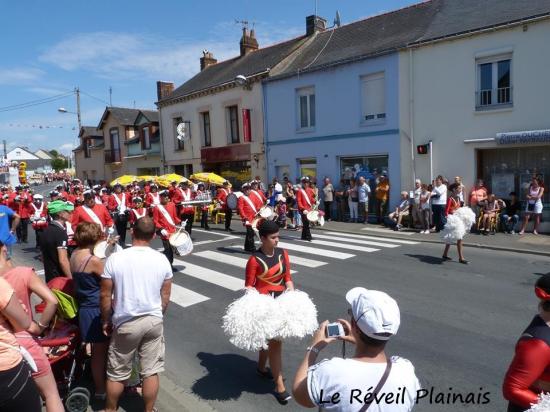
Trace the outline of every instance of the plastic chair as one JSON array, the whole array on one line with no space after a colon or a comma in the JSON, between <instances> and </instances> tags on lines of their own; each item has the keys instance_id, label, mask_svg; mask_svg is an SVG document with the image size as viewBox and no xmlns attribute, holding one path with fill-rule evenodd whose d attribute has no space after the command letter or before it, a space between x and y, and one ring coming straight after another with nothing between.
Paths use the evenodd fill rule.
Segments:
<instances>
[{"instance_id":1,"label":"plastic chair","mask_svg":"<svg viewBox=\"0 0 550 412\"><path fill-rule=\"evenodd\" d=\"M218 224L221 222L219 221L224 222L225 220L225 213L218 211L215 216L215 223Z\"/></svg>"}]
</instances>

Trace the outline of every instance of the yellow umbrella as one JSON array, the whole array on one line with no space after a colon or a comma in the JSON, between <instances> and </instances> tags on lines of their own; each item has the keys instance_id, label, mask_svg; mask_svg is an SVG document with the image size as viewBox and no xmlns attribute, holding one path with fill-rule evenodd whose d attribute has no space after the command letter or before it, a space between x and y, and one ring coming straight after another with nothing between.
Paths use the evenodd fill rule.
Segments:
<instances>
[{"instance_id":1,"label":"yellow umbrella","mask_svg":"<svg viewBox=\"0 0 550 412\"><path fill-rule=\"evenodd\" d=\"M154 181L156 178L156 176L144 175L140 176L138 176L138 180L141 181Z\"/></svg>"},{"instance_id":2,"label":"yellow umbrella","mask_svg":"<svg viewBox=\"0 0 550 412\"><path fill-rule=\"evenodd\" d=\"M134 181L136 181L140 179L136 176L132 175L124 175L117 178L110 183L111 186L114 186L116 184L120 184L124 186L130 184Z\"/></svg>"},{"instance_id":3,"label":"yellow umbrella","mask_svg":"<svg viewBox=\"0 0 550 412\"><path fill-rule=\"evenodd\" d=\"M199 172L201 173L196 173L190 176L191 179L194 180L217 185L222 185L226 180L226 179L214 173L204 172Z\"/></svg>"},{"instance_id":4,"label":"yellow umbrella","mask_svg":"<svg viewBox=\"0 0 550 412\"><path fill-rule=\"evenodd\" d=\"M189 180L183 176L173 173L169 174L167 174L159 176L157 179L160 180L165 180L171 182L175 182L179 183L184 182Z\"/></svg>"}]
</instances>

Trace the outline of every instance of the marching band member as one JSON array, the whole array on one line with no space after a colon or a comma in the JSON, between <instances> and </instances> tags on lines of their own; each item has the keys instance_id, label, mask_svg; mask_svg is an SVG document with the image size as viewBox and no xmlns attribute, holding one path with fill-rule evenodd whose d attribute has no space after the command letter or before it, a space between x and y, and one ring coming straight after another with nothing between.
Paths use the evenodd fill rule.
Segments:
<instances>
[{"instance_id":1,"label":"marching band member","mask_svg":"<svg viewBox=\"0 0 550 412\"><path fill-rule=\"evenodd\" d=\"M106 207L107 207L108 201L110 196L108 193L108 189L104 187L100 189L100 194L101 204Z\"/></svg>"},{"instance_id":2,"label":"marching band member","mask_svg":"<svg viewBox=\"0 0 550 412\"><path fill-rule=\"evenodd\" d=\"M176 208L173 202L170 201L169 194L167 190L160 191L160 203L153 208L153 220L157 229L157 233L160 235L164 249L163 252L172 266L173 260L173 252L172 247L169 242L170 235L176 232L176 226L181 223L180 219L178 218Z\"/></svg>"},{"instance_id":3,"label":"marching band member","mask_svg":"<svg viewBox=\"0 0 550 412\"><path fill-rule=\"evenodd\" d=\"M250 197L253 201L258 211L260 209L267 204L267 199L264 194L264 193L258 190L258 182L253 180L250 184L251 188L250 193Z\"/></svg>"},{"instance_id":4,"label":"marching band member","mask_svg":"<svg viewBox=\"0 0 550 412\"><path fill-rule=\"evenodd\" d=\"M50 202L52 202L56 200L60 200L60 195L58 191L56 190L51 190L49 194L50 198Z\"/></svg>"},{"instance_id":5,"label":"marching band member","mask_svg":"<svg viewBox=\"0 0 550 412\"><path fill-rule=\"evenodd\" d=\"M59 183L56 187L56 191L58 192L60 197L65 199L63 200L67 201L69 198L69 193L65 190L64 185L60 184Z\"/></svg>"},{"instance_id":6,"label":"marching band member","mask_svg":"<svg viewBox=\"0 0 550 412\"><path fill-rule=\"evenodd\" d=\"M310 179L306 176L301 179L302 184L302 188L299 189L296 194L297 205L299 210L299 212L302 216L302 222L303 226L302 230L301 239L304 240L311 241L312 239L310 228L310 223L306 215L312 210L312 208L315 204L315 198L314 191L309 187Z\"/></svg>"},{"instance_id":7,"label":"marching band member","mask_svg":"<svg viewBox=\"0 0 550 412\"><path fill-rule=\"evenodd\" d=\"M147 208L151 209L160 204L160 196L158 192L158 187L155 183L150 185L150 190L146 195L145 203Z\"/></svg>"},{"instance_id":8,"label":"marching band member","mask_svg":"<svg viewBox=\"0 0 550 412\"><path fill-rule=\"evenodd\" d=\"M147 214L147 209L143 206L143 198L135 196L133 200L133 206L130 210L129 218L130 226L131 227L133 227L137 221L141 218L146 216Z\"/></svg>"},{"instance_id":9,"label":"marching band member","mask_svg":"<svg viewBox=\"0 0 550 412\"><path fill-rule=\"evenodd\" d=\"M94 185L92 189L93 189L94 193L94 199L97 205L98 204L103 204L101 196L101 186L99 185Z\"/></svg>"},{"instance_id":10,"label":"marching band member","mask_svg":"<svg viewBox=\"0 0 550 412\"><path fill-rule=\"evenodd\" d=\"M257 214L258 210L253 202L249 197L250 193L250 186L247 182L242 186L241 190L243 194L238 200L237 206L239 214L246 229L246 233L244 246L244 250L250 252L255 252L254 239L254 232L252 228L252 222Z\"/></svg>"},{"instance_id":11,"label":"marching band member","mask_svg":"<svg viewBox=\"0 0 550 412\"><path fill-rule=\"evenodd\" d=\"M132 205L128 193L122 192L122 184L114 184L114 193L109 198L108 205L108 209L113 217L116 229L119 236L119 244L123 247L125 247L126 233L128 218L129 207Z\"/></svg>"},{"instance_id":12,"label":"marching band member","mask_svg":"<svg viewBox=\"0 0 550 412\"><path fill-rule=\"evenodd\" d=\"M144 192L146 196L150 193L151 189L151 187L153 184L151 180L147 180L144 185Z\"/></svg>"},{"instance_id":13,"label":"marching band member","mask_svg":"<svg viewBox=\"0 0 550 412\"><path fill-rule=\"evenodd\" d=\"M33 197L33 201L34 202L30 203L31 214L30 218L32 226L35 232L36 248L40 248L40 238L44 229L48 225L47 220L47 208L42 195L36 193Z\"/></svg>"},{"instance_id":14,"label":"marching band member","mask_svg":"<svg viewBox=\"0 0 550 412\"><path fill-rule=\"evenodd\" d=\"M177 181L171 181L170 183L170 187L168 188L169 194L169 196L172 202L177 205L179 203L173 199L177 192Z\"/></svg>"},{"instance_id":15,"label":"marching band member","mask_svg":"<svg viewBox=\"0 0 550 412\"><path fill-rule=\"evenodd\" d=\"M182 202L187 202L192 201L195 197L195 193L190 189L188 180L184 182L180 183L181 188L180 186L177 190L174 199L179 200L174 202L177 206ZM179 212L181 221L186 221L185 228L186 232L191 236L192 229L194 218L194 207L191 205L181 205Z\"/></svg>"},{"instance_id":16,"label":"marching band member","mask_svg":"<svg viewBox=\"0 0 550 412\"><path fill-rule=\"evenodd\" d=\"M31 216L30 207L31 199L29 195L24 191L22 186L17 186L16 188L17 192L15 197L13 199L13 205L12 209L17 213L18 213L21 219L16 231L18 243L28 243L27 239L28 237L28 224Z\"/></svg>"},{"instance_id":17,"label":"marching band member","mask_svg":"<svg viewBox=\"0 0 550 412\"><path fill-rule=\"evenodd\" d=\"M99 224L102 230L109 229L114 230L114 223L107 209L104 205L96 204L95 201L93 191L86 191L84 194L84 203L75 209L72 217L71 224L73 228L76 228L79 223L84 221Z\"/></svg>"},{"instance_id":18,"label":"marching band member","mask_svg":"<svg viewBox=\"0 0 550 412\"><path fill-rule=\"evenodd\" d=\"M72 203L76 206L81 206L79 205L83 204L84 199L82 194L82 190L80 186L74 186L73 189L73 195L69 194L68 201Z\"/></svg>"},{"instance_id":19,"label":"marching band member","mask_svg":"<svg viewBox=\"0 0 550 412\"><path fill-rule=\"evenodd\" d=\"M203 205L198 205L197 208L200 208L201 212L201 228L203 228L206 230L210 230L210 228L208 224L208 214L209 204L201 204ZM196 195L195 197L202 198L206 196L207 190L205 190L205 186L204 183L199 183L197 188Z\"/></svg>"},{"instance_id":20,"label":"marching band member","mask_svg":"<svg viewBox=\"0 0 550 412\"><path fill-rule=\"evenodd\" d=\"M221 209L225 215L225 230L229 232L234 231L230 228L232 217L232 209L228 207L226 202L227 196L231 193L231 189L228 181L224 181L223 186L218 189L217 198L218 201L221 206Z\"/></svg>"}]
</instances>

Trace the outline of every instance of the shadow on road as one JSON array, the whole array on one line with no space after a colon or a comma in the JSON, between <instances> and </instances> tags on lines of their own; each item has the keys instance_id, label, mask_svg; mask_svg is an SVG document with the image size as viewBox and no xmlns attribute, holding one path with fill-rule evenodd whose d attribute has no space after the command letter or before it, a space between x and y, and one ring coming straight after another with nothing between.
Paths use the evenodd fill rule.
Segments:
<instances>
[{"instance_id":1,"label":"shadow on road","mask_svg":"<svg viewBox=\"0 0 550 412\"><path fill-rule=\"evenodd\" d=\"M221 252L233 254L250 255L250 252L247 252L241 249L235 249L227 247L218 247L217 250Z\"/></svg>"},{"instance_id":2,"label":"shadow on road","mask_svg":"<svg viewBox=\"0 0 550 412\"><path fill-rule=\"evenodd\" d=\"M199 352L197 356L201 363L208 371L207 375L199 379L193 384L192 389L193 393L205 400L235 400L239 398L243 392L248 392L258 394L268 394L272 392L273 386L272 381L260 378L256 374L257 363L243 356L236 354L224 354L216 355L211 353Z\"/></svg>"},{"instance_id":3,"label":"shadow on road","mask_svg":"<svg viewBox=\"0 0 550 412\"><path fill-rule=\"evenodd\" d=\"M407 256L418 259L421 262L434 265L440 265L444 262L442 258L429 255L423 255L405 254L405 256Z\"/></svg>"}]
</instances>

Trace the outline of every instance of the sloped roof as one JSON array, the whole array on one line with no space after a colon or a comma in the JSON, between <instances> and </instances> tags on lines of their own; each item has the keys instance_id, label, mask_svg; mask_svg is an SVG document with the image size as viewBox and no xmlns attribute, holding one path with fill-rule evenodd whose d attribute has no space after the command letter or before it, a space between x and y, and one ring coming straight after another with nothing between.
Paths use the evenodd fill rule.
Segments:
<instances>
[{"instance_id":1,"label":"sloped roof","mask_svg":"<svg viewBox=\"0 0 550 412\"><path fill-rule=\"evenodd\" d=\"M141 114L145 117L151 122L159 122L159 114L158 110L140 110ZM137 121L137 117L136 115L136 119Z\"/></svg>"},{"instance_id":2,"label":"sloped roof","mask_svg":"<svg viewBox=\"0 0 550 412\"><path fill-rule=\"evenodd\" d=\"M159 102L164 102L196 92L233 81L237 75L251 76L257 74L262 73L273 68L295 50L303 43L305 36L304 36L253 51L244 56L240 56L209 66L176 89L169 95Z\"/></svg>"},{"instance_id":3,"label":"sloped roof","mask_svg":"<svg viewBox=\"0 0 550 412\"><path fill-rule=\"evenodd\" d=\"M96 127L92 126L82 126L79 135L79 137L86 136L88 136L96 138L103 138L103 135Z\"/></svg>"},{"instance_id":4,"label":"sloped roof","mask_svg":"<svg viewBox=\"0 0 550 412\"><path fill-rule=\"evenodd\" d=\"M550 14L550 0L431 0L348 24L336 29L318 33L312 40L304 45L296 54L296 58L279 73L269 77L266 82L308 71L312 71L381 54L393 52L411 45L490 27L498 26L532 17Z\"/></svg>"},{"instance_id":5,"label":"sloped roof","mask_svg":"<svg viewBox=\"0 0 550 412\"><path fill-rule=\"evenodd\" d=\"M141 109L136 109L116 107L106 107L97 129L101 129L109 114L115 117L119 124L125 126L134 125L136 119Z\"/></svg>"}]
</instances>

